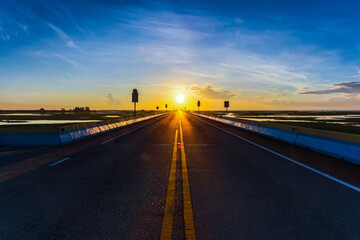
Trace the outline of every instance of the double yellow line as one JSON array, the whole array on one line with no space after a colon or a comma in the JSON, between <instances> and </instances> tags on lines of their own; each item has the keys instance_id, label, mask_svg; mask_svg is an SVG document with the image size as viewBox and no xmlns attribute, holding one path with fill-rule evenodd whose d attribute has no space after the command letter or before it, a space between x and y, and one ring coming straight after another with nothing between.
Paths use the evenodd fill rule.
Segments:
<instances>
[{"instance_id":1,"label":"double yellow line","mask_svg":"<svg viewBox=\"0 0 360 240\"><path fill-rule=\"evenodd\" d=\"M180 120L180 130L181 148L181 152L182 172L183 194L184 215L185 235L185 239L194 240L196 239L195 229L194 222L192 204L191 202L190 187L188 176L187 163L186 165L185 149L183 140L183 136L181 122Z\"/></svg>"},{"instance_id":2,"label":"double yellow line","mask_svg":"<svg viewBox=\"0 0 360 240\"><path fill-rule=\"evenodd\" d=\"M187 168L185 152L181 122L179 119L180 144L181 145L177 145L178 135L178 130L176 130L173 151L169 180L168 186L165 206L162 226L160 240L166 240L164 239L171 240L172 238L173 218L175 207L175 190L176 172L177 150L179 146L180 146L182 173L183 200L184 214L185 239L191 240L195 240L196 238L194 222L192 205L191 200L190 187Z\"/></svg>"},{"instance_id":3,"label":"double yellow line","mask_svg":"<svg viewBox=\"0 0 360 240\"><path fill-rule=\"evenodd\" d=\"M173 149L173 153L170 172L169 181L167 191L166 201L165 206L163 220L160 239L163 240L167 239L171 240L172 234L173 217L175 208L175 191L176 171L177 149L178 130L176 130L175 135L175 137Z\"/></svg>"}]
</instances>

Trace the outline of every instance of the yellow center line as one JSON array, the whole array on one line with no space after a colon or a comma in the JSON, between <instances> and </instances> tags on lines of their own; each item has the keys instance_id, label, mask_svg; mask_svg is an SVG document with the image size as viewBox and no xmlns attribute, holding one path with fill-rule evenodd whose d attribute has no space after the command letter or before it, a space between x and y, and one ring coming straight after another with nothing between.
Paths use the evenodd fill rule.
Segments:
<instances>
[{"instance_id":1,"label":"yellow center line","mask_svg":"<svg viewBox=\"0 0 360 240\"><path fill-rule=\"evenodd\" d=\"M173 149L173 153L170 172L169 181L167 191L166 201L165 206L163 220L160 239L163 240L167 239L171 240L172 234L173 217L174 213L175 203L175 191L176 171L177 149L178 130L176 130L175 135L175 137Z\"/></svg>"},{"instance_id":2,"label":"yellow center line","mask_svg":"<svg viewBox=\"0 0 360 240\"><path fill-rule=\"evenodd\" d=\"M182 172L183 194L184 215L185 235L185 239L194 240L196 239L195 229L194 222L192 205L191 201L190 186L189 182L187 166L186 162L185 149L184 145L182 128L181 123L181 119L179 123L180 135L181 152Z\"/></svg>"}]
</instances>

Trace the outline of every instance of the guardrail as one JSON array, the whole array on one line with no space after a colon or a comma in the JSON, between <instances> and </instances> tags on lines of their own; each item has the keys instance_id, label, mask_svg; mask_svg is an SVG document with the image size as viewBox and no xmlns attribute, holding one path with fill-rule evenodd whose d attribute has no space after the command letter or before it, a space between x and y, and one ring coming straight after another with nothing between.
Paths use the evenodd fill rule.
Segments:
<instances>
[{"instance_id":1,"label":"guardrail","mask_svg":"<svg viewBox=\"0 0 360 240\"><path fill-rule=\"evenodd\" d=\"M318 152L360 165L360 136L359 135L314 129L263 122L245 120L237 121L196 113L191 113L191 114L226 124L268 137L285 142L317 152Z\"/></svg>"},{"instance_id":2,"label":"guardrail","mask_svg":"<svg viewBox=\"0 0 360 240\"><path fill-rule=\"evenodd\" d=\"M136 123L167 114L165 113L164 113L140 117L130 117L119 119L116 121L112 120L95 123L76 124L67 126L52 128L47 128L43 129L38 127L32 128L23 128L25 127L16 128L2 129L0 132L0 146L57 146L69 144L93 136Z\"/></svg>"}]
</instances>

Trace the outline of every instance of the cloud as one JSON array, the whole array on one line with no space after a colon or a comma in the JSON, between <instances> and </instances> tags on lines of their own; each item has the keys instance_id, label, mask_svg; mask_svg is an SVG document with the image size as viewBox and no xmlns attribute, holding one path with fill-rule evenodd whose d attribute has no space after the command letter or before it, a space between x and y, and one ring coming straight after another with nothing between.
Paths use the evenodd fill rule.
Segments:
<instances>
[{"instance_id":1,"label":"cloud","mask_svg":"<svg viewBox=\"0 0 360 240\"><path fill-rule=\"evenodd\" d=\"M22 25L23 30L27 33L28 33L28 26L26 25Z\"/></svg>"},{"instance_id":2,"label":"cloud","mask_svg":"<svg viewBox=\"0 0 360 240\"><path fill-rule=\"evenodd\" d=\"M243 23L243 19L239 18L235 18L234 21L235 23L239 25Z\"/></svg>"},{"instance_id":3,"label":"cloud","mask_svg":"<svg viewBox=\"0 0 360 240\"><path fill-rule=\"evenodd\" d=\"M54 54L54 56L70 64L75 67L75 68L80 69L80 65L76 62L66 57L62 56L58 54Z\"/></svg>"},{"instance_id":4,"label":"cloud","mask_svg":"<svg viewBox=\"0 0 360 240\"><path fill-rule=\"evenodd\" d=\"M360 77L360 69L358 67L357 70L357 74L351 77L355 78Z\"/></svg>"},{"instance_id":5,"label":"cloud","mask_svg":"<svg viewBox=\"0 0 360 240\"><path fill-rule=\"evenodd\" d=\"M269 63L267 60L253 54L252 56L245 59L240 57L236 60L231 59L233 63L228 63L222 62L219 64L222 68L231 73L231 72L239 76L245 76L249 80L254 82L263 83L274 84L278 86L282 85L291 87L293 89L297 89L302 87L303 82L307 80L306 73L296 71L289 66L285 64L279 64ZM243 54L246 56L246 53Z\"/></svg>"},{"instance_id":6,"label":"cloud","mask_svg":"<svg viewBox=\"0 0 360 240\"><path fill-rule=\"evenodd\" d=\"M341 83L338 83L329 85L333 88L329 89L323 90L310 91L306 91L299 94L324 94L341 93L352 94L356 94L360 93L360 82L345 82Z\"/></svg>"},{"instance_id":7,"label":"cloud","mask_svg":"<svg viewBox=\"0 0 360 240\"><path fill-rule=\"evenodd\" d=\"M104 98L107 103L107 104L112 105L120 105L120 101L114 97L115 96L111 93L108 93L108 94L104 96Z\"/></svg>"},{"instance_id":8,"label":"cloud","mask_svg":"<svg viewBox=\"0 0 360 240\"><path fill-rule=\"evenodd\" d=\"M1 34L0 36L2 40L6 41L10 40L10 36L7 34Z\"/></svg>"},{"instance_id":9,"label":"cloud","mask_svg":"<svg viewBox=\"0 0 360 240\"><path fill-rule=\"evenodd\" d=\"M206 72L190 71L186 70L181 70L176 73L178 73L187 76L196 77L194 78L199 78L216 79L222 78L225 77L219 74L215 74Z\"/></svg>"},{"instance_id":10,"label":"cloud","mask_svg":"<svg viewBox=\"0 0 360 240\"><path fill-rule=\"evenodd\" d=\"M133 31L136 31L139 35L155 41L163 41L171 43L175 45L180 44L192 43L203 40L205 38L210 36L209 30L214 27L212 21L202 16L187 14L179 14L174 12L164 11L151 12L136 8L131 11L127 11L126 16L127 16L124 25Z\"/></svg>"},{"instance_id":11,"label":"cloud","mask_svg":"<svg viewBox=\"0 0 360 240\"><path fill-rule=\"evenodd\" d=\"M67 46L74 48L78 48L77 47L74 42L73 39L72 39L59 28L51 24L49 24L47 25L57 33L61 40L65 42Z\"/></svg>"},{"instance_id":12,"label":"cloud","mask_svg":"<svg viewBox=\"0 0 360 240\"><path fill-rule=\"evenodd\" d=\"M234 96L235 96L232 92L231 90L219 91L214 90L214 89L211 85L207 85L207 86L202 88L197 86L193 86L186 89L192 91L198 95L209 99L228 99Z\"/></svg>"},{"instance_id":13,"label":"cloud","mask_svg":"<svg viewBox=\"0 0 360 240\"><path fill-rule=\"evenodd\" d=\"M0 39L5 40L3 41L7 41L10 40L10 36L9 35L5 33L5 29L1 26L0 27Z\"/></svg>"}]
</instances>

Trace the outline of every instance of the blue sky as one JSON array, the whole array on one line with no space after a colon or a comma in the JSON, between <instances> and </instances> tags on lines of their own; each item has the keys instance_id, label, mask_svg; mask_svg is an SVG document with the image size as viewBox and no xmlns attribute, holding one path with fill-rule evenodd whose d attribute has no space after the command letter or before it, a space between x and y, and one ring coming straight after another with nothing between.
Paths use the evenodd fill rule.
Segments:
<instances>
[{"instance_id":1,"label":"blue sky","mask_svg":"<svg viewBox=\"0 0 360 240\"><path fill-rule=\"evenodd\" d=\"M14 1L0 0L0 109L35 109L41 107L57 110L61 107L88 106L94 109L130 109L131 105L129 94L133 88L138 88L140 93L140 108L149 109L167 103L171 106L177 106L175 99L177 94L184 94L186 100L184 104L190 108L194 107L197 99L202 100L206 109L221 109L225 99L230 100L232 109L358 109L360 101L360 3L356 1L249 1L182 1L178 2L156 1Z\"/></svg>"}]
</instances>

